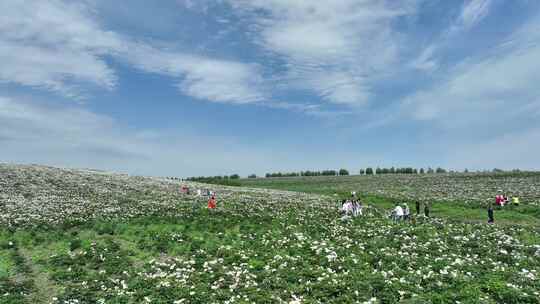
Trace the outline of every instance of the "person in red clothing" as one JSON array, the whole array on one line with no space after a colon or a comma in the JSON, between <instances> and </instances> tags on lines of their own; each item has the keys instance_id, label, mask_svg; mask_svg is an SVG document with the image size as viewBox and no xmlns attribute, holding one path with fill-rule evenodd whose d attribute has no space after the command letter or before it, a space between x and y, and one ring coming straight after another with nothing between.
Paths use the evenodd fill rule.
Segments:
<instances>
[{"instance_id":1,"label":"person in red clothing","mask_svg":"<svg viewBox=\"0 0 540 304\"><path fill-rule=\"evenodd\" d=\"M216 201L214 196L213 196L209 199L208 204L208 209L215 209L216 207Z\"/></svg>"},{"instance_id":2,"label":"person in red clothing","mask_svg":"<svg viewBox=\"0 0 540 304\"><path fill-rule=\"evenodd\" d=\"M501 206L503 200L502 195L498 194L497 194L495 198L495 202L497 206Z\"/></svg>"}]
</instances>

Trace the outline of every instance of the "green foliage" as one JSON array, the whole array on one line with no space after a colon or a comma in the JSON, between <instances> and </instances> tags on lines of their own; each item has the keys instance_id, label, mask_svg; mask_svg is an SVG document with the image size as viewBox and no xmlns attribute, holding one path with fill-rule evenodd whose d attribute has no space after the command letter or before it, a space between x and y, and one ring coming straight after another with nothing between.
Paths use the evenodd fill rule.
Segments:
<instances>
[{"instance_id":1,"label":"green foliage","mask_svg":"<svg viewBox=\"0 0 540 304\"><path fill-rule=\"evenodd\" d=\"M296 303L538 303L540 288L540 232L537 227L538 207L531 204L497 211L497 225L476 222L477 216L485 216L485 209L472 202L461 200L460 193L449 193L444 185L482 191L481 185L504 182L512 186L517 178L520 187L539 175L520 173L500 173L489 175L462 175L440 174L417 176L406 174L384 174L380 176L337 176L234 180L245 185L310 192L306 193L212 186L218 194L218 209L206 210L205 199L179 191L180 183L163 182L157 179L120 179L116 176L100 175L92 176L86 172L79 176L95 188L69 192L69 183L78 177L69 175L46 204L41 203L26 216L32 201L17 202L28 208L10 209L1 204L2 218L14 218L0 229L0 303L226 303ZM415 217L410 221L393 222L384 215L395 203L409 202L411 209L418 198L432 206L433 218ZM370 216L342 218L338 211L338 200L359 189L359 195ZM4 193L12 194L7 201L12 202L25 187L19 184L13 192L11 178L2 180ZM53 211L62 213L60 218L46 209L75 193L83 197L66 205L54 205ZM51 177L36 195L43 197L44 190L63 182ZM452 200L434 200L451 195ZM99 191L107 196L94 196ZM417 196L403 196L412 192Z\"/></svg>"}]
</instances>

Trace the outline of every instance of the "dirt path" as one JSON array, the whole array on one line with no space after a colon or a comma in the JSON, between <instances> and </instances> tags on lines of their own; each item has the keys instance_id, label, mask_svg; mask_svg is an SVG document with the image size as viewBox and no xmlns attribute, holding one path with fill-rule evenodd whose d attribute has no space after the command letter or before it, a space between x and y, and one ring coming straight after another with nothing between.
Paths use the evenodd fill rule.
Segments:
<instances>
[{"instance_id":1,"label":"dirt path","mask_svg":"<svg viewBox=\"0 0 540 304\"><path fill-rule=\"evenodd\" d=\"M36 303L39 304L52 303L53 298L58 292L58 287L51 281L46 273L40 270L38 266L32 261L31 252L23 248L19 248L18 253L21 258L25 266L25 274L24 272L25 279L32 282L32 291L27 298L27 302L32 304Z\"/></svg>"}]
</instances>

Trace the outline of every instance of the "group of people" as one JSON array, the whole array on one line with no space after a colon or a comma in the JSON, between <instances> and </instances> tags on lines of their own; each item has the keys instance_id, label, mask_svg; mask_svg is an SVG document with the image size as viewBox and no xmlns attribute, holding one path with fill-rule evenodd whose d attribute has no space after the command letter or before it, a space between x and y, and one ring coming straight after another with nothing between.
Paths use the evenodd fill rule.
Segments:
<instances>
[{"instance_id":1,"label":"group of people","mask_svg":"<svg viewBox=\"0 0 540 304\"><path fill-rule=\"evenodd\" d=\"M201 189L197 189L196 192L196 196L199 197L205 196L209 197L209 198L207 206L208 209L215 209L217 206L216 194L215 192L208 189L203 190ZM191 192L190 193L190 188L184 185L181 188L181 192L189 195Z\"/></svg>"},{"instance_id":2,"label":"group of people","mask_svg":"<svg viewBox=\"0 0 540 304\"><path fill-rule=\"evenodd\" d=\"M505 205L509 205L511 204L516 206L520 204L520 202L519 197L516 196L512 197L512 202L506 194L502 194L500 193L495 196L495 203L497 206L504 207Z\"/></svg>"},{"instance_id":3,"label":"group of people","mask_svg":"<svg viewBox=\"0 0 540 304\"><path fill-rule=\"evenodd\" d=\"M508 205L515 206L519 206L520 204L520 200L518 196L513 196L511 201L507 195L502 193L502 190L499 190L499 192L495 197L495 204L499 209ZM494 206L492 202L490 202L487 209L488 215L488 223L493 225L494 221Z\"/></svg>"},{"instance_id":4,"label":"group of people","mask_svg":"<svg viewBox=\"0 0 540 304\"><path fill-rule=\"evenodd\" d=\"M395 221L408 220L410 217L410 210L406 202L402 205L396 204L394 209L392 210L391 214L391 218Z\"/></svg>"},{"instance_id":5,"label":"group of people","mask_svg":"<svg viewBox=\"0 0 540 304\"><path fill-rule=\"evenodd\" d=\"M407 203L403 203L403 204L396 203L394 208L390 214L390 219L391 217L394 221L407 220L411 219L411 213L409 207ZM421 209L422 205L419 200L415 201L416 216L419 216L421 213ZM430 205L429 203L425 203L423 204L424 210L424 215L425 217L429 217L430 211Z\"/></svg>"},{"instance_id":6,"label":"group of people","mask_svg":"<svg viewBox=\"0 0 540 304\"><path fill-rule=\"evenodd\" d=\"M364 207L361 201L355 198L351 199L345 200L342 200L341 212L346 216L351 215L356 217L357 216L362 216L363 214L362 210Z\"/></svg>"}]
</instances>

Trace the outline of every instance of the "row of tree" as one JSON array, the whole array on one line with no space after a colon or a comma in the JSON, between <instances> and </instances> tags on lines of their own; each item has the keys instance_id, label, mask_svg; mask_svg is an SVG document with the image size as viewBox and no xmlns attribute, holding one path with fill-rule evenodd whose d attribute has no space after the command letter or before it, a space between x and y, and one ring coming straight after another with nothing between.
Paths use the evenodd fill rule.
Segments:
<instances>
[{"instance_id":1,"label":"row of tree","mask_svg":"<svg viewBox=\"0 0 540 304\"><path fill-rule=\"evenodd\" d=\"M265 177L267 178L276 177L288 177L309 176L344 176L349 175L349 171L345 169L341 169L339 170L329 170L317 171L313 171L307 170L309 171L293 172L286 172L284 173L280 172L270 173L266 173Z\"/></svg>"},{"instance_id":2,"label":"row of tree","mask_svg":"<svg viewBox=\"0 0 540 304\"><path fill-rule=\"evenodd\" d=\"M191 177L184 179L188 181L205 182L220 180L236 180L240 178L241 177L237 174L232 174L234 175L226 176L210 176L206 177L202 176L198 177Z\"/></svg>"},{"instance_id":3,"label":"row of tree","mask_svg":"<svg viewBox=\"0 0 540 304\"><path fill-rule=\"evenodd\" d=\"M426 169L422 168L418 169L410 167L396 168L393 167L389 168L381 168L377 167L375 170L370 167L364 169L360 169L359 173L360 175L387 174L422 174L429 173L427 174L438 173L447 173L447 170L439 167L435 169L431 168Z\"/></svg>"},{"instance_id":4,"label":"row of tree","mask_svg":"<svg viewBox=\"0 0 540 304\"><path fill-rule=\"evenodd\" d=\"M393 167L389 168L384 168L376 167L378 168L367 167L367 168L358 170L360 175L399 174L423 174L444 173L448 173L448 171L440 167L434 169L430 167L426 169L422 168L419 169L411 167L405 167L397 168ZM268 178L282 177L317 176L345 176L349 175L349 171L345 169L341 169L339 170L333 170L311 171L310 170L297 172L282 172L266 173L264 177ZM189 177L184 180L210 183L228 183L228 181L237 180L241 178L238 174L233 174L229 176L210 176L206 177L202 176L198 177ZM496 168L490 171L496 173L503 172L520 172L519 168L510 171L506 171ZM250 178L257 178L257 174L252 174L247 177ZM180 178L170 177L169 179L178 180ZM462 172L467 173L470 171L466 169ZM454 171L449 171L450 173L454 173ZM485 172L490 172L488 171L482 171Z\"/></svg>"}]
</instances>

